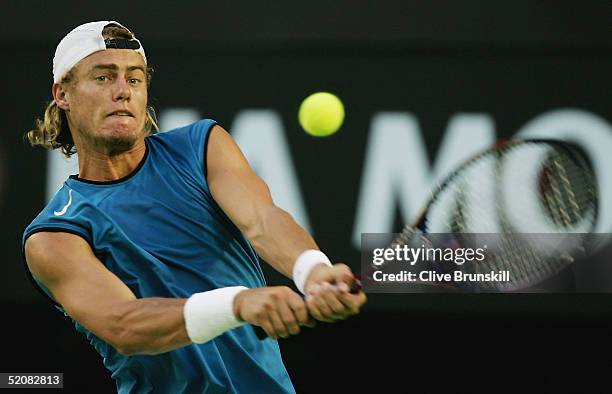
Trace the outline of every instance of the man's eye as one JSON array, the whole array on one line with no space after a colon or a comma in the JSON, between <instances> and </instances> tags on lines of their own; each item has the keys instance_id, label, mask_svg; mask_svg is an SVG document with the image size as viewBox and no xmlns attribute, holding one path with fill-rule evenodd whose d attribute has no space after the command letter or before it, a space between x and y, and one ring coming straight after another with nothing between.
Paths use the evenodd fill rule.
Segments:
<instances>
[{"instance_id":1,"label":"man's eye","mask_svg":"<svg viewBox=\"0 0 612 394\"><path fill-rule=\"evenodd\" d=\"M130 78L129 81L129 83L134 84L138 84L142 81L140 79L134 78Z\"/></svg>"},{"instance_id":2,"label":"man's eye","mask_svg":"<svg viewBox=\"0 0 612 394\"><path fill-rule=\"evenodd\" d=\"M94 78L98 81L102 81L103 82L108 80L108 77L106 76L98 76Z\"/></svg>"}]
</instances>

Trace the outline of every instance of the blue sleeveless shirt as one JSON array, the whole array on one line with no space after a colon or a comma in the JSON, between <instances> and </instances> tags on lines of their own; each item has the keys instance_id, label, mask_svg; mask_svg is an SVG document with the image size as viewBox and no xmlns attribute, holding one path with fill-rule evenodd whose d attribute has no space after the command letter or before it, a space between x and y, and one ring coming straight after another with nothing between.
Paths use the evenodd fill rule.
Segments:
<instances>
[{"instance_id":1,"label":"blue sleeveless shirt","mask_svg":"<svg viewBox=\"0 0 612 394\"><path fill-rule=\"evenodd\" d=\"M73 233L85 239L105 266L128 286L138 298L151 297L175 297L186 298L195 293L222 287L240 285L252 288L265 286L265 280L256 254L250 244L215 202L208 188L206 177L206 157L207 143L214 121L202 120L188 126L146 137L146 154L137 168L125 178L108 182L87 181L72 175L44 209L25 230L22 243L33 233L41 231L57 231ZM116 382L119 393L295 393L282 361L278 343L270 339L260 341L249 324L238 327L204 344L194 344L158 355L124 356L74 320L77 331L83 332L101 356Z\"/></svg>"}]
</instances>

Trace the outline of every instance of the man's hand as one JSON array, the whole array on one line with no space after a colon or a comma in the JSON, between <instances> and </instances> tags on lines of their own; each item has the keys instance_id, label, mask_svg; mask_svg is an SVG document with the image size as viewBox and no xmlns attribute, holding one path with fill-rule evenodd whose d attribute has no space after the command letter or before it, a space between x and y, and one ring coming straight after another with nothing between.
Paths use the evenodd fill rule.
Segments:
<instances>
[{"instance_id":1,"label":"man's hand","mask_svg":"<svg viewBox=\"0 0 612 394\"><path fill-rule=\"evenodd\" d=\"M284 286L277 286L275 287L268 287L251 289L245 290L237 294L234 300L234 314L240 319L254 325L262 327L266 332L268 336L274 339L282 338L286 338L290 335L297 335L300 331L300 326L304 326L313 327L315 323L308 313L308 309L302 297L288 287Z\"/></svg>"},{"instance_id":2,"label":"man's hand","mask_svg":"<svg viewBox=\"0 0 612 394\"><path fill-rule=\"evenodd\" d=\"M361 291L355 294L350 293L350 289L355 279L351 270L346 264L336 264L331 267L323 264L319 264L313 268L309 275L305 286L307 307L311 316L320 321L327 322L332 322L345 319L352 315L359 313L360 308L366 301L365 293Z\"/></svg>"}]
</instances>

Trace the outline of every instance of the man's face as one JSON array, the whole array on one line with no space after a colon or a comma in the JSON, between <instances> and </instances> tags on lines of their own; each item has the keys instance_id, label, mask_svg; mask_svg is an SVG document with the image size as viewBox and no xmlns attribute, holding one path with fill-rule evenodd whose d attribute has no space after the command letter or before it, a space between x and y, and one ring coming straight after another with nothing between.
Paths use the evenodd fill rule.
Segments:
<instances>
[{"instance_id":1,"label":"man's face","mask_svg":"<svg viewBox=\"0 0 612 394\"><path fill-rule=\"evenodd\" d=\"M76 138L98 150L101 149L113 155L130 149L140 138L144 138L144 127L146 118L147 92L147 83L146 66L141 55L132 50L122 49L108 49L93 54L82 60L75 68L75 82L66 90L65 98L68 108L67 114L72 132L77 134Z\"/></svg>"}]
</instances>

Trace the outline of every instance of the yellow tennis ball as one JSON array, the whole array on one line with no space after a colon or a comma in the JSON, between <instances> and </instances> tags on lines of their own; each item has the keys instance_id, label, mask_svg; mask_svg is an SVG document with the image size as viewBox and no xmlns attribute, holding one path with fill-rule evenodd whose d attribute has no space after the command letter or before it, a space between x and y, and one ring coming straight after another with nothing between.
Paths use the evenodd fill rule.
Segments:
<instances>
[{"instance_id":1,"label":"yellow tennis ball","mask_svg":"<svg viewBox=\"0 0 612 394\"><path fill-rule=\"evenodd\" d=\"M345 116L344 107L340 99L336 96L327 92L318 92L309 96L301 103L298 114L299 123L305 131L311 135L318 137L324 137L335 133L342 125Z\"/></svg>"}]
</instances>

